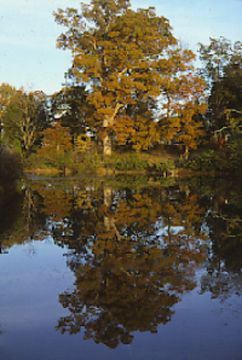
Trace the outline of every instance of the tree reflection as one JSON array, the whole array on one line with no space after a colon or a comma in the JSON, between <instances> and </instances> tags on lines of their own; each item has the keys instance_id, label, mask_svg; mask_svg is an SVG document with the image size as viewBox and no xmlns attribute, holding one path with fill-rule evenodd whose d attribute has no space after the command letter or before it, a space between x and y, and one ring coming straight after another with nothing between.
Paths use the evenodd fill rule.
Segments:
<instances>
[{"instance_id":1,"label":"tree reflection","mask_svg":"<svg viewBox=\"0 0 242 360\"><path fill-rule=\"evenodd\" d=\"M147 331L156 332L158 325L168 323L174 311L173 306L180 301L181 294L192 289L197 285L194 279L195 270L204 261L205 255L202 233L198 244L199 231L192 225L192 220L185 214L180 215L179 210L175 208L179 203L178 199L170 206L169 211L164 205L164 197L169 200L170 193L165 189L143 189L139 192L128 189L115 191L105 185L98 190L93 196L92 201L83 201L84 207L77 207L69 224L72 230L62 232L62 241L72 250L68 255L68 264L74 272L76 277L75 288L71 293L67 291L60 295L60 303L69 310L69 315L60 319L57 328L62 332L77 333L84 328L84 338L88 339L92 338L98 343L103 343L113 348L122 343L131 343L134 331ZM189 203L191 214L200 214L200 225L202 220L200 212L193 208L198 205L189 198L184 203L184 208ZM163 219L165 214L170 217L169 234ZM82 198L89 199L88 191ZM60 243L61 239L58 235L56 241Z\"/></svg>"},{"instance_id":2,"label":"tree reflection","mask_svg":"<svg viewBox=\"0 0 242 360\"><path fill-rule=\"evenodd\" d=\"M219 298L223 300L228 297L234 294L240 295L242 291L242 210L242 195L241 188L236 186L227 184L227 186L221 186L218 190L213 192L211 205L206 219L209 230L209 236L211 241L210 246L210 250L208 256L208 265L206 274L201 278L201 288L202 292L209 291L213 298Z\"/></svg>"},{"instance_id":3,"label":"tree reflection","mask_svg":"<svg viewBox=\"0 0 242 360\"><path fill-rule=\"evenodd\" d=\"M26 185L21 190L13 189L9 192L4 192L0 194L0 208L1 212L0 221L0 247L2 252L6 251L14 245L19 245L24 243L33 239L43 239L43 228L45 219L41 213L39 194L33 190L31 187Z\"/></svg>"}]
</instances>

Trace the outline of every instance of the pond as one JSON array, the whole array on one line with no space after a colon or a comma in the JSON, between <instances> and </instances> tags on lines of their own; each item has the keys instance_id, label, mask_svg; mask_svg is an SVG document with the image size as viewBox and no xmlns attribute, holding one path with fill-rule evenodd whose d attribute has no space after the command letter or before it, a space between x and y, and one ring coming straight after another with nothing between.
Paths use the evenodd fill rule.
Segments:
<instances>
[{"instance_id":1,"label":"pond","mask_svg":"<svg viewBox=\"0 0 242 360\"><path fill-rule=\"evenodd\" d=\"M51 179L34 179L23 182L18 190L0 194L0 313L0 355L3 360L42 360L131 359L138 360L237 359L242 359L242 304L241 300L242 280L242 189L240 184L230 180L196 178L187 180L161 179L122 176L116 178Z\"/></svg>"}]
</instances>

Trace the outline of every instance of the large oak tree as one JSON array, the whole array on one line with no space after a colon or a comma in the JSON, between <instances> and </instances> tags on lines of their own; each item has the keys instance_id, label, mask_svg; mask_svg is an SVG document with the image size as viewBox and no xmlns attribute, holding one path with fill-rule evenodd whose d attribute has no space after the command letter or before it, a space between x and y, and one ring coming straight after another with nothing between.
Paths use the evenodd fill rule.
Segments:
<instances>
[{"instance_id":1,"label":"large oak tree","mask_svg":"<svg viewBox=\"0 0 242 360\"><path fill-rule=\"evenodd\" d=\"M77 81L86 83L91 90L88 100L95 108L95 125L103 142L104 155L111 155L111 136L119 132L117 139L123 143L124 136L120 136L120 128L126 130L131 134L130 128L134 127L134 134L137 134L136 128L137 116L130 116L130 107L157 97L160 93L161 78L158 65L159 59L167 54L165 51L168 47L176 44L176 40L171 33L171 28L168 20L161 16L157 16L154 8L132 10L129 1L113 0L106 1L92 0L90 4L82 4L80 12L76 9L69 8L64 11L59 9L55 14L56 21L68 29L59 37L58 44L60 48L72 50L73 62L70 72L70 76L74 77ZM144 116L141 120L141 126L146 125L148 134L151 130L149 121ZM142 148L139 143L138 148Z\"/></svg>"}]
</instances>

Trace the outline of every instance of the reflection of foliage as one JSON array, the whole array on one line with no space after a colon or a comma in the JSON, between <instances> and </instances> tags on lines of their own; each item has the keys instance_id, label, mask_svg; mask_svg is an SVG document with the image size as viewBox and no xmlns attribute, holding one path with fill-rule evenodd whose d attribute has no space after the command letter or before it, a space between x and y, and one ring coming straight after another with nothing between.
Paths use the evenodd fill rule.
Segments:
<instances>
[{"instance_id":1,"label":"reflection of foliage","mask_svg":"<svg viewBox=\"0 0 242 360\"><path fill-rule=\"evenodd\" d=\"M103 192L92 193L92 204L90 200L90 194L81 192L81 200L77 204L83 206L82 210L77 208L72 215L76 217L69 222L72 231L66 229L64 233L55 232L54 236L60 245L63 240L72 250L68 256L68 263L76 276L76 289L72 292L66 292L60 295L60 303L71 312L68 316L61 318L57 327L62 332L76 333L85 328L85 338L92 338L97 342L101 342L111 347L115 347L120 343L130 343L133 337L132 333L137 330L156 332L159 324L168 322L173 314L172 306L179 301L181 294L195 288L194 273L196 268L204 259L203 245L196 243L194 235L199 232L192 231L185 237L183 232L176 231L172 234L169 242L165 234L159 235L158 232L164 208L156 189L143 189L142 193L128 189L114 192L109 188L104 186ZM199 216L199 210L194 210L190 199L192 220L195 212ZM174 223L173 228L178 225Z\"/></svg>"},{"instance_id":2,"label":"reflection of foliage","mask_svg":"<svg viewBox=\"0 0 242 360\"><path fill-rule=\"evenodd\" d=\"M13 230L14 224L18 221L18 217L20 210L21 212L22 199L23 201L21 194L16 191L12 191L10 192L0 192L0 207L1 211L0 222L0 233L1 251L4 247L5 249L6 240L10 235Z\"/></svg>"},{"instance_id":3,"label":"reflection of foliage","mask_svg":"<svg viewBox=\"0 0 242 360\"><path fill-rule=\"evenodd\" d=\"M85 338L93 338L97 342L101 342L111 347L115 347L120 343L130 343L132 339L132 332L138 330L156 332L159 324L168 322L173 314L171 307L179 301L179 296L185 291L191 290L195 285L193 278L193 270L190 264L193 258L187 259L182 263L182 253L178 258L179 246L173 246L167 249L162 249L157 245L143 245L138 241L133 241L129 238L124 238L119 242L108 234L102 234L101 238L95 241L91 249L92 257L87 259L77 256L71 257L70 266L75 269L76 279L76 288L72 293L66 292L60 296L60 301L64 307L69 309L70 315L59 320L58 329L64 332L77 333L83 326L85 330Z\"/></svg>"},{"instance_id":4,"label":"reflection of foliage","mask_svg":"<svg viewBox=\"0 0 242 360\"><path fill-rule=\"evenodd\" d=\"M220 298L222 301L234 294L240 296L242 288L242 278L241 274L235 273L229 273L220 269L219 271L213 271L207 273L202 277L201 282L201 293L207 292L211 293L212 298Z\"/></svg>"},{"instance_id":5,"label":"reflection of foliage","mask_svg":"<svg viewBox=\"0 0 242 360\"><path fill-rule=\"evenodd\" d=\"M68 217L71 210L71 205L72 207L70 196L67 192L63 191L63 189L57 187L47 186L45 187L39 187L38 190L40 196L42 197L43 201L43 211L45 215L50 216L52 217L53 221L58 221L62 219L63 218Z\"/></svg>"},{"instance_id":6,"label":"reflection of foliage","mask_svg":"<svg viewBox=\"0 0 242 360\"><path fill-rule=\"evenodd\" d=\"M34 238L42 239L41 231L43 226L44 220L39 207L39 197L37 193L33 191L30 187L26 186L21 192L15 191L8 192L0 195L0 208L5 210L1 212L0 223L0 241L1 249L9 248L14 245L23 243Z\"/></svg>"},{"instance_id":7,"label":"reflection of foliage","mask_svg":"<svg viewBox=\"0 0 242 360\"><path fill-rule=\"evenodd\" d=\"M242 194L239 188L234 188L233 184L231 187L227 183L228 187L225 189L219 189L219 191L213 195L213 200L212 207L207 218L207 224L209 229L211 242L210 254L208 259L209 261L207 272L203 277L201 286L203 291L209 291L215 299L218 297L222 299L228 297L233 294L240 294L242 289L242 278L241 274L242 264L242 211L241 202Z\"/></svg>"}]
</instances>

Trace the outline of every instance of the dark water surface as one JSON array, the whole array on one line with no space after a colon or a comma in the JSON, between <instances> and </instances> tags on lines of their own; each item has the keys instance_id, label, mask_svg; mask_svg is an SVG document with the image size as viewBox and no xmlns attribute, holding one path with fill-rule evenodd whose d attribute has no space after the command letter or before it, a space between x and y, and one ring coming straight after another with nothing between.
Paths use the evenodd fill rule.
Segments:
<instances>
[{"instance_id":1,"label":"dark water surface","mask_svg":"<svg viewBox=\"0 0 242 360\"><path fill-rule=\"evenodd\" d=\"M20 190L0 193L0 360L50 360L135 359L145 360L242 359L242 189L239 183L214 179L192 179L188 181L160 180L124 177L117 179L41 180L37 179L23 183Z\"/></svg>"}]
</instances>

